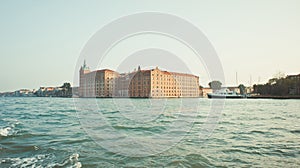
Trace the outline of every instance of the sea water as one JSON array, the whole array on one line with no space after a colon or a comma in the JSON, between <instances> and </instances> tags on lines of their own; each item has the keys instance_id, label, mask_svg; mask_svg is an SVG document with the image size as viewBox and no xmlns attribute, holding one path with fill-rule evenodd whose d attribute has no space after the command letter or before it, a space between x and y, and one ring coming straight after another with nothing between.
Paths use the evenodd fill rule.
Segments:
<instances>
[{"instance_id":1,"label":"sea water","mask_svg":"<svg viewBox=\"0 0 300 168\"><path fill-rule=\"evenodd\" d=\"M214 100L202 98L172 99L87 99L55 98L0 98L0 167L251 167L300 167L300 100L243 99L237 100L224 99L224 106L215 114L211 114Z\"/></svg>"}]
</instances>

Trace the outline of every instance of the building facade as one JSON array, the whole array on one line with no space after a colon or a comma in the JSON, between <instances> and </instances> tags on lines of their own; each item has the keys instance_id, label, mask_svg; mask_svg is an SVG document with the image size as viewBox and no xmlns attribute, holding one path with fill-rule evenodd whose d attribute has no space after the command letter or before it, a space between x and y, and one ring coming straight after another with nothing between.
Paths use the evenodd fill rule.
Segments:
<instances>
[{"instance_id":1,"label":"building facade","mask_svg":"<svg viewBox=\"0 0 300 168\"><path fill-rule=\"evenodd\" d=\"M138 66L138 70L130 73L120 73L107 69L99 70L91 72L84 62L84 64L80 70L80 76L79 97L122 97L145 98L152 98L175 97L199 97L199 77L194 75L174 72L163 71L157 68L149 70L142 70Z\"/></svg>"},{"instance_id":2,"label":"building facade","mask_svg":"<svg viewBox=\"0 0 300 168\"><path fill-rule=\"evenodd\" d=\"M194 75L174 72L163 71L157 68L149 70L141 70L139 66L138 70L132 78L130 82L129 89L129 97L150 97L154 98L171 97L199 97L199 77Z\"/></svg>"},{"instance_id":3,"label":"building facade","mask_svg":"<svg viewBox=\"0 0 300 168\"><path fill-rule=\"evenodd\" d=\"M118 73L109 69L98 70L94 71L91 72L87 66L86 67L86 63L84 63L84 64L81 68L79 73L80 77L79 86L79 96L82 97L112 97L114 92L115 86L115 80L119 75Z\"/></svg>"},{"instance_id":4,"label":"building facade","mask_svg":"<svg viewBox=\"0 0 300 168\"><path fill-rule=\"evenodd\" d=\"M202 88L202 96L206 98L209 96L207 95L213 93L213 89L211 88Z\"/></svg>"},{"instance_id":5,"label":"building facade","mask_svg":"<svg viewBox=\"0 0 300 168\"><path fill-rule=\"evenodd\" d=\"M286 78L293 81L293 83L290 87L289 85L288 91L288 94L291 95L300 95L300 74L296 75L288 75Z\"/></svg>"},{"instance_id":6,"label":"building facade","mask_svg":"<svg viewBox=\"0 0 300 168\"><path fill-rule=\"evenodd\" d=\"M115 84L114 97L129 97L129 88L130 82L134 75L135 75L134 71L133 73L123 73L119 74L119 76L114 80L115 82Z\"/></svg>"}]
</instances>

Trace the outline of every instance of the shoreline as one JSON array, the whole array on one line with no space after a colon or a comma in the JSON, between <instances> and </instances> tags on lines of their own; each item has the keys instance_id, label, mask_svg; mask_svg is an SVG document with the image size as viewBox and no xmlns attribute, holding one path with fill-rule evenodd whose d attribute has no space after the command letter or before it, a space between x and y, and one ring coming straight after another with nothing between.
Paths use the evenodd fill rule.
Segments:
<instances>
[{"instance_id":1,"label":"shoreline","mask_svg":"<svg viewBox=\"0 0 300 168\"><path fill-rule=\"evenodd\" d=\"M7 97L14 98L71 98L88 99L94 98L99 99L115 99L113 98L121 99L125 98L134 99L168 99L193 98L209 99L211 98L203 97L166 97L154 97L156 98L150 97L113 97L76 97L63 97L55 96L57 97L43 96L6 96L0 96L0 98L9 98ZM300 95L290 96L277 96L265 95L262 95L258 96L252 96L241 98L220 98L223 99L300 99ZM212 99L216 99L218 98L214 98Z\"/></svg>"},{"instance_id":2,"label":"shoreline","mask_svg":"<svg viewBox=\"0 0 300 168\"><path fill-rule=\"evenodd\" d=\"M250 96L246 98L249 99L300 99L300 95L290 96L292 95L286 96L279 96L265 95L260 95L258 96Z\"/></svg>"}]
</instances>

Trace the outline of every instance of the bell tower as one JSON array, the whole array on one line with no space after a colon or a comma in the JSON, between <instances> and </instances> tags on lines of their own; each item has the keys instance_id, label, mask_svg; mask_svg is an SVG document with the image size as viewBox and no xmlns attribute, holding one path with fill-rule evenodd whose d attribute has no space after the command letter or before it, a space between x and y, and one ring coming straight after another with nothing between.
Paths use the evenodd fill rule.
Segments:
<instances>
[{"instance_id":1,"label":"bell tower","mask_svg":"<svg viewBox=\"0 0 300 168\"><path fill-rule=\"evenodd\" d=\"M87 95L86 90L87 90L86 86L87 88L87 82L85 78L85 74L86 74L90 73L90 69L89 68L86 64L86 63L85 59L84 62L83 67L82 65L79 71L79 96L82 97L86 97Z\"/></svg>"},{"instance_id":2,"label":"bell tower","mask_svg":"<svg viewBox=\"0 0 300 168\"><path fill-rule=\"evenodd\" d=\"M84 60L84 63L82 67L81 65L80 71L80 75L82 75L90 72L90 70L88 66L86 64L86 60Z\"/></svg>"}]
</instances>

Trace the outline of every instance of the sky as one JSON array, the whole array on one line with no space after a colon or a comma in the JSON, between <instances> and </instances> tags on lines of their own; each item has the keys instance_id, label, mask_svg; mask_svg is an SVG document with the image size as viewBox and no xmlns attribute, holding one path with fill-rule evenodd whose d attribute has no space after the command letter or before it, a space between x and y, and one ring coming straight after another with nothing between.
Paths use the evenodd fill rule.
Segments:
<instances>
[{"instance_id":1,"label":"sky","mask_svg":"<svg viewBox=\"0 0 300 168\"><path fill-rule=\"evenodd\" d=\"M169 0L162 1L158 0L144 1L137 0L117 1L105 1L97 0L93 1L73 0L60 1L56 0L50 1L13 1L5 0L0 2L0 79L0 92L17 90L22 88L37 89L41 86L58 86L66 82L77 83L75 75L78 71L79 59L83 49L92 36L104 26L121 17L142 12L157 12L175 15L186 20L196 26L207 38L214 48L221 62L227 87L242 83L246 85L266 82L278 72L287 74L300 74L300 0L250 0L246 1L234 0L209 0L205 1L199 0L195 1ZM200 84L206 87L210 79L204 67L203 62L195 61L193 54L188 48L177 41L166 37L146 34L130 38L121 42L111 50L97 68L110 68L116 70L122 65L121 57L125 59L139 50L150 48L159 48L173 53L190 69L190 73L200 76ZM135 67L129 67L121 70L129 71ZM141 63L143 69L149 66Z\"/></svg>"}]
</instances>

